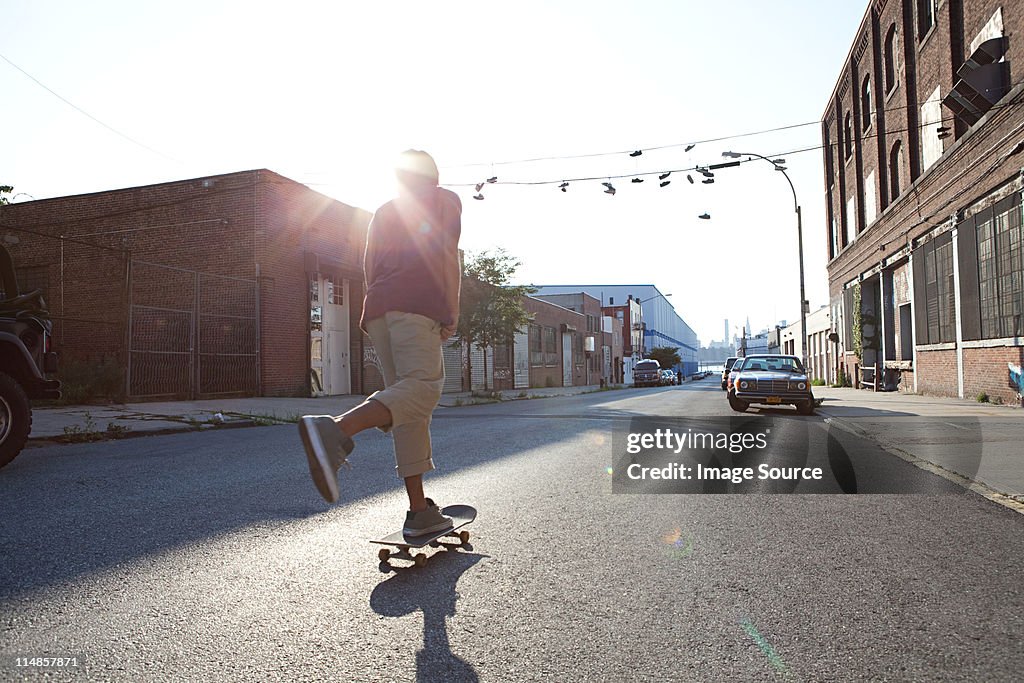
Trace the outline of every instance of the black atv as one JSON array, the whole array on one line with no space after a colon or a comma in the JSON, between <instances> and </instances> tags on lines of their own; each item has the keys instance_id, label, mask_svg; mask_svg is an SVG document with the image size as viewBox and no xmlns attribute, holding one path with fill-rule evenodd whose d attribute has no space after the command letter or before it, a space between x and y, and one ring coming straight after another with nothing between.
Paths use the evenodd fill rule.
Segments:
<instances>
[{"instance_id":1,"label":"black atv","mask_svg":"<svg viewBox=\"0 0 1024 683\"><path fill-rule=\"evenodd\" d=\"M60 381L46 379L44 374L57 372L57 355L50 350L52 323L40 290L20 293L10 252L0 243L0 282L4 290L0 297L0 467L5 466L18 455L26 443L32 424L30 399L52 399L60 397Z\"/></svg>"}]
</instances>

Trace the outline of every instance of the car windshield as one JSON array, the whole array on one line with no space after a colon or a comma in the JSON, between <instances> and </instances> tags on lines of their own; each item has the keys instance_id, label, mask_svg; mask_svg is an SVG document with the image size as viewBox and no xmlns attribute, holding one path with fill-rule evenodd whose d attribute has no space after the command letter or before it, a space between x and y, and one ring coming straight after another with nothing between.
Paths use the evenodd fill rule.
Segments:
<instances>
[{"instance_id":1,"label":"car windshield","mask_svg":"<svg viewBox=\"0 0 1024 683\"><path fill-rule=\"evenodd\" d=\"M780 356L754 356L746 359L742 369L749 371L769 371L798 373L802 374L804 371L801 364L798 359L792 357Z\"/></svg>"}]
</instances>

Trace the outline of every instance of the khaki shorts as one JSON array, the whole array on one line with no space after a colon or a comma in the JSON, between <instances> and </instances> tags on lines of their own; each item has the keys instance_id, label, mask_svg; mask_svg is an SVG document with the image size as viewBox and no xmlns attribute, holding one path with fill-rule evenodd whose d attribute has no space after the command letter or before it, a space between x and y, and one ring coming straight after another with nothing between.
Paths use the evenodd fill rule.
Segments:
<instances>
[{"instance_id":1,"label":"khaki shorts","mask_svg":"<svg viewBox=\"0 0 1024 683\"><path fill-rule=\"evenodd\" d=\"M374 393L368 398L378 401L388 408L392 416L392 426L383 430L393 433L397 474L403 478L422 474L433 469L431 443L429 429L433 411L439 402L444 382L444 372L439 323L422 315L400 312L388 312L383 316L366 322L366 330L372 341L381 365L385 389Z\"/></svg>"}]
</instances>

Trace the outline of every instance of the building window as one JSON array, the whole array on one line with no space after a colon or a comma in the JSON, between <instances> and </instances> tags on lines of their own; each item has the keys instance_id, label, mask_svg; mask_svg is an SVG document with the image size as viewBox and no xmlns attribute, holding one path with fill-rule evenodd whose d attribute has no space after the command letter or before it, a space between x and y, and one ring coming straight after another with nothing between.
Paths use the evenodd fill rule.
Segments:
<instances>
[{"instance_id":1,"label":"building window","mask_svg":"<svg viewBox=\"0 0 1024 683\"><path fill-rule=\"evenodd\" d=\"M863 208L865 216L865 228L873 223L877 216L876 185L875 174L872 170L864 180L864 191Z\"/></svg>"},{"instance_id":2,"label":"building window","mask_svg":"<svg viewBox=\"0 0 1024 683\"><path fill-rule=\"evenodd\" d=\"M529 338L530 360L531 366L539 367L544 365L544 355L543 351L541 327L536 325L530 325L528 332Z\"/></svg>"},{"instance_id":3,"label":"building window","mask_svg":"<svg viewBox=\"0 0 1024 683\"><path fill-rule=\"evenodd\" d=\"M955 322L952 246L953 241L949 240L925 252L925 284L924 301L926 317L925 339L917 339L920 344L932 344L956 341Z\"/></svg>"},{"instance_id":4,"label":"building window","mask_svg":"<svg viewBox=\"0 0 1024 683\"><path fill-rule=\"evenodd\" d=\"M835 179L833 155L833 147L831 141L831 134L830 129L827 125L824 130L825 172L829 188L833 186Z\"/></svg>"},{"instance_id":5,"label":"building window","mask_svg":"<svg viewBox=\"0 0 1024 683\"><path fill-rule=\"evenodd\" d=\"M847 113L845 117L844 130L844 150L845 156L843 157L847 160L851 158L853 151L853 146L852 142L853 138L853 132L851 114Z\"/></svg>"},{"instance_id":6,"label":"building window","mask_svg":"<svg viewBox=\"0 0 1024 683\"><path fill-rule=\"evenodd\" d=\"M558 366L558 351L556 329L553 327L543 327L543 340L544 362L545 366Z\"/></svg>"},{"instance_id":7,"label":"building window","mask_svg":"<svg viewBox=\"0 0 1024 683\"><path fill-rule=\"evenodd\" d=\"M884 56L884 68L885 80L884 85L887 93L892 92L897 83L897 57L898 45L896 25L894 23L889 29L885 39Z\"/></svg>"},{"instance_id":8,"label":"building window","mask_svg":"<svg viewBox=\"0 0 1024 683\"><path fill-rule=\"evenodd\" d=\"M941 156L943 152L943 142L939 135L939 129L942 125L942 101L940 88L936 87L932 94L921 106L921 160L922 172L931 167Z\"/></svg>"},{"instance_id":9,"label":"building window","mask_svg":"<svg viewBox=\"0 0 1024 683\"><path fill-rule=\"evenodd\" d=\"M839 255L839 231L836 226L836 217L834 213L833 218L833 222L831 222L831 249L831 255L834 258Z\"/></svg>"},{"instance_id":10,"label":"building window","mask_svg":"<svg viewBox=\"0 0 1024 683\"><path fill-rule=\"evenodd\" d=\"M1022 232L1021 207L1020 202L1014 202L1013 206L979 224L977 229L979 282L979 300L981 319L982 338L998 338L1018 336L1024 333L1024 282L1024 236Z\"/></svg>"},{"instance_id":11,"label":"building window","mask_svg":"<svg viewBox=\"0 0 1024 683\"><path fill-rule=\"evenodd\" d=\"M584 350L584 335L578 332L574 334L574 364L578 367L583 366L585 357Z\"/></svg>"},{"instance_id":12,"label":"building window","mask_svg":"<svg viewBox=\"0 0 1024 683\"><path fill-rule=\"evenodd\" d=\"M866 130L871 127L872 121L871 90L870 77L866 76L863 82L861 92L861 112L863 124L863 129Z\"/></svg>"},{"instance_id":13,"label":"building window","mask_svg":"<svg viewBox=\"0 0 1024 683\"><path fill-rule=\"evenodd\" d=\"M935 23L935 0L917 0L918 40L923 41Z\"/></svg>"},{"instance_id":14,"label":"building window","mask_svg":"<svg viewBox=\"0 0 1024 683\"><path fill-rule=\"evenodd\" d=\"M897 140L892 146L889 157L890 201L894 201L900 196L900 170L902 167L902 152L901 141Z\"/></svg>"}]
</instances>

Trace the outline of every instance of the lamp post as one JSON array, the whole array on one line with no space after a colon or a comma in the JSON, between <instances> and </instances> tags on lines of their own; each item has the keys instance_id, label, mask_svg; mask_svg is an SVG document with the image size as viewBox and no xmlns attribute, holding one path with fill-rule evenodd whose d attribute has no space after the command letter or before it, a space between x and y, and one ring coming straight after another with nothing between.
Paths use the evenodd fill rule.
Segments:
<instances>
[{"instance_id":1,"label":"lamp post","mask_svg":"<svg viewBox=\"0 0 1024 683\"><path fill-rule=\"evenodd\" d=\"M727 151L721 155L727 158L737 158L744 156L759 158L772 164L776 170L782 173L788 182L792 192L794 201L794 208L797 218L798 244L800 283L801 349L801 359L805 369L807 364L807 348L806 314L807 304L805 293L804 260L803 252L801 207L798 202L794 186L783 165L785 159L771 159L762 155L753 153L742 153Z\"/></svg>"},{"instance_id":2,"label":"lamp post","mask_svg":"<svg viewBox=\"0 0 1024 683\"><path fill-rule=\"evenodd\" d=\"M642 323L643 317L642 308L642 304L649 301L662 297L667 298L673 295L671 293L665 294L660 293L656 295L642 300L637 300L637 304L641 306L640 317ZM646 349L644 344L646 335L643 334L644 327L641 327L641 337L642 341L641 348L641 358L642 358Z\"/></svg>"}]
</instances>

